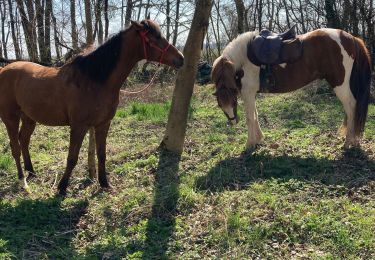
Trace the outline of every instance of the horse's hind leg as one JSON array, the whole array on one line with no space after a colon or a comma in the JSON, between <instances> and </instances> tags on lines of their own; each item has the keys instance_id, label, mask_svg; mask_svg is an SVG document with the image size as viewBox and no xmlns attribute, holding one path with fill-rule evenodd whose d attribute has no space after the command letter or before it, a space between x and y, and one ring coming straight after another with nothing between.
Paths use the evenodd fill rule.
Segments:
<instances>
[{"instance_id":1,"label":"horse's hind leg","mask_svg":"<svg viewBox=\"0 0 375 260\"><path fill-rule=\"evenodd\" d=\"M29 172L28 178L34 177L36 176L33 167L30 157L29 150L30 139L36 125L36 122L29 118L25 115L22 115L21 118L22 123L21 128L19 134L19 140L21 147L25 170Z\"/></svg>"},{"instance_id":2,"label":"horse's hind leg","mask_svg":"<svg viewBox=\"0 0 375 260\"><path fill-rule=\"evenodd\" d=\"M26 190L27 186L27 183L23 173L20 157L21 155L21 148L19 143L18 134L19 129L20 117L17 115L12 115L14 116L6 117L2 118L7 130L8 136L9 136L12 155L15 160L18 174L18 179L23 183L21 183Z\"/></svg>"},{"instance_id":3,"label":"horse's hind leg","mask_svg":"<svg viewBox=\"0 0 375 260\"><path fill-rule=\"evenodd\" d=\"M58 185L58 191L60 195L65 195L66 193L66 189L68 185L71 174L73 170L77 163L78 159L79 152L84 138L88 130L88 128L71 128L70 135L70 140L69 151L68 155L67 164L64 174L61 179Z\"/></svg>"},{"instance_id":4,"label":"horse's hind leg","mask_svg":"<svg viewBox=\"0 0 375 260\"><path fill-rule=\"evenodd\" d=\"M341 132L345 132L345 126L346 124L346 138L344 146L345 148L349 148L351 146L358 146L359 144L359 139L356 137L355 132L354 118L355 116L356 101L350 89L349 83L346 83L341 86L333 88L337 96L343 105L346 115L342 127L339 129L344 131Z\"/></svg>"}]
</instances>

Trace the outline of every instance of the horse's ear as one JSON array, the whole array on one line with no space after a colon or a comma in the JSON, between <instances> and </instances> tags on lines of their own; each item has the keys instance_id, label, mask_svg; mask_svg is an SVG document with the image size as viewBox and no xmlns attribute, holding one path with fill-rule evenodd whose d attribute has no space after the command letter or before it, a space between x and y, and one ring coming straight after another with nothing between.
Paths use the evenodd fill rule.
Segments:
<instances>
[{"instance_id":1,"label":"horse's ear","mask_svg":"<svg viewBox=\"0 0 375 260\"><path fill-rule=\"evenodd\" d=\"M138 30L142 30L144 27L142 24L136 21L132 21L131 19L130 23L131 21L131 25L135 27L137 31Z\"/></svg>"}]
</instances>

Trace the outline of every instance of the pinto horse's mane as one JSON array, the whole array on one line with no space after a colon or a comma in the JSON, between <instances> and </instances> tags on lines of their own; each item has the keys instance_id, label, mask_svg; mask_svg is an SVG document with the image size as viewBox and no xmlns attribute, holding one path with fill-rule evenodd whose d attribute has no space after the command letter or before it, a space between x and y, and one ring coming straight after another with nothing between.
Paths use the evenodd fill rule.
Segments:
<instances>
[{"instance_id":1,"label":"pinto horse's mane","mask_svg":"<svg viewBox=\"0 0 375 260\"><path fill-rule=\"evenodd\" d=\"M228 44L223 51L222 56L228 59L233 62L236 70L241 67L244 63L249 62L247 56L247 46L250 40L256 36L259 32L257 31L250 31L252 32L247 32L240 35Z\"/></svg>"}]
</instances>

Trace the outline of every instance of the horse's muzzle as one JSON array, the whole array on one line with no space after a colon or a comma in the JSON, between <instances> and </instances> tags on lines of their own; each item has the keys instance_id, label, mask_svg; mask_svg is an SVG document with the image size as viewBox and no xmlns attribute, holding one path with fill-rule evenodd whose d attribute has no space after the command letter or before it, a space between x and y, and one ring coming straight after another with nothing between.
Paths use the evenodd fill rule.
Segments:
<instances>
[{"instance_id":1,"label":"horse's muzzle","mask_svg":"<svg viewBox=\"0 0 375 260\"><path fill-rule=\"evenodd\" d=\"M178 58L173 60L173 63L176 68L177 69L181 68L183 66L184 62L184 57L182 56Z\"/></svg>"}]
</instances>

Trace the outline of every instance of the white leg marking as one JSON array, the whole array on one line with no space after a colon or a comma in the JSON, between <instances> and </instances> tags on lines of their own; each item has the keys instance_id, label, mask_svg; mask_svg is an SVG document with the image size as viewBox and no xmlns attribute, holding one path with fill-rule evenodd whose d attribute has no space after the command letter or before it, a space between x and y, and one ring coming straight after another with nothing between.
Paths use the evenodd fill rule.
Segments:
<instances>
[{"instance_id":1,"label":"white leg marking","mask_svg":"<svg viewBox=\"0 0 375 260\"><path fill-rule=\"evenodd\" d=\"M355 115L356 101L350 89L350 77L354 60L345 50L342 46L338 30L326 30L327 34L334 40L335 40L341 49L341 53L343 57L343 64L345 71L345 75L344 79L343 84L334 88L335 93L336 95L342 103L347 116L346 139L345 143L345 147L349 147L351 145L357 145L358 141L355 135L354 126L354 119ZM344 127L340 127L339 131L341 130L345 130Z\"/></svg>"},{"instance_id":2,"label":"white leg marking","mask_svg":"<svg viewBox=\"0 0 375 260\"><path fill-rule=\"evenodd\" d=\"M259 88L259 69L254 69L254 67L245 68L244 67L245 75L242 79L241 83L242 83L241 95L244 102L245 109L246 115L246 121L248 129L248 138L246 146L249 147L253 147L261 142L263 137L259 124L258 119L255 100L257 92Z\"/></svg>"}]
</instances>

